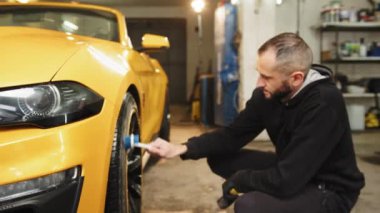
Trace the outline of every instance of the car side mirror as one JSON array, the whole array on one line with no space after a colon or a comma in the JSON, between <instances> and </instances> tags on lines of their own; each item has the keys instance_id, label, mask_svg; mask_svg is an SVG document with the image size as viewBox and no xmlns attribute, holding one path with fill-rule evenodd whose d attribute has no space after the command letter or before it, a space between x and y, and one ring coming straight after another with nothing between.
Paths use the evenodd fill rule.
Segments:
<instances>
[{"instance_id":1,"label":"car side mirror","mask_svg":"<svg viewBox=\"0 0 380 213\"><path fill-rule=\"evenodd\" d=\"M142 40L141 44L142 48L140 50L145 52L161 50L162 49L168 49L170 46L169 40L167 37L158 35L150 34L144 34L143 38L142 36Z\"/></svg>"}]
</instances>

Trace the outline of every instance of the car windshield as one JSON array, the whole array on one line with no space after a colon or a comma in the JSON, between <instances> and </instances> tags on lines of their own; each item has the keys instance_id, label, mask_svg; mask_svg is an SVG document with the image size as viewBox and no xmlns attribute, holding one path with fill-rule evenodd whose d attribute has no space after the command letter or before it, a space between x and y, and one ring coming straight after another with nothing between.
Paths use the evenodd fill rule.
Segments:
<instances>
[{"instance_id":1,"label":"car windshield","mask_svg":"<svg viewBox=\"0 0 380 213\"><path fill-rule=\"evenodd\" d=\"M44 7L2 7L0 10L0 26L18 26L39 28L58 31L97 38L112 41L119 42L119 36L117 26L117 20L114 14L96 10L73 9Z\"/></svg>"}]
</instances>

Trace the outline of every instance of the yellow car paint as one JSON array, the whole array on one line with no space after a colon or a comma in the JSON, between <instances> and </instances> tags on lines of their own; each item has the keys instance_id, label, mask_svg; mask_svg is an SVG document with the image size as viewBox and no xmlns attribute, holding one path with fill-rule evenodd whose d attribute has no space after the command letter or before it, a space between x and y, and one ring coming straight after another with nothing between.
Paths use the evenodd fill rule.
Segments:
<instances>
[{"instance_id":1,"label":"yellow car paint","mask_svg":"<svg viewBox=\"0 0 380 213\"><path fill-rule=\"evenodd\" d=\"M108 141L112 141L112 135L108 133L114 131L114 113L107 103L105 103L104 111L99 115L85 120L54 128L48 129L39 129L35 128L23 129L8 129L0 134L0 159L2 163L0 166L0 172L1 176L0 185L31 179L66 169L78 165L82 165L82 176L86 177L83 186L79 205L78 212L103 212L106 191L109 161L110 156L110 147Z\"/></svg>"},{"instance_id":2,"label":"yellow car paint","mask_svg":"<svg viewBox=\"0 0 380 213\"><path fill-rule=\"evenodd\" d=\"M128 90L135 87L138 93L141 127L141 142L147 142L153 139L159 132L164 110L165 96L167 90L168 78L157 60L151 58L144 53L139 53L133 50L127 32L124 16L116 10L100 6L87 5L75 3L43 3L21 4L25 7L37 6L71 8L105 11L112 13L117 17L120 42L114 42L83 36L47 30L19 27L6 27L0 26L1 58L0 68L1 72L0 85L0 90L20 86L60 81L70 81L77 82L94 91L104 98L104 102L102 110L99 114L80 121L52 128L44 129L31 126L0 127L0 185L31 179L67 169L78 165L82 165L82 176L85 176L78 209L78 213L99 212L104 212L104 208L111 151L112 140L123 98ZM152 47L169 46L165 37L157 37L147 46ZM16 5L22 5L17 3L0 3L0 7Z\"/></svg>"},{"instance_id":3,"label":"yellow car paint","mask_svg":"<svg viewBox=\"0 0 380 213\"><path fill-rule=\"evenodd\" d=\"M142 47L145 48L149 49L150 48L169 48L170 46L168 38L166 37L161 36L152 34L145 34L142 38Z\"/></svg>"}]
</instances>

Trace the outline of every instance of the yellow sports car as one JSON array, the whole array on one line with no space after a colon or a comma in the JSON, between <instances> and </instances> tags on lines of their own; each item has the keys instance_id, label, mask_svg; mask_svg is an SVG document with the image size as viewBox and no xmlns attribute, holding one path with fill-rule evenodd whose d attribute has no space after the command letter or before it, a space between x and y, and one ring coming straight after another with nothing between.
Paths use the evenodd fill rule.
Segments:
<instances>
[{"instance_id":1,"label":"yellow sports car","mask_svg":"<svg viewBox=\"0 0 380 213\"><path fill-rule=\"evenodd\" d=\"M105 7L72 3L0 3L0 184L0 212L31 213L65 213L76 212L85 213L108 212L141 212L141 177L143 152L138 148L125 149L124 138L132 133L140 136L141 142L147 142L159 136L168 138L167 77L159 63L144 52L154 49L169 48L169 40L165 37L146 34L142 39L142 54L133 49L128 35L124 16L116 10Z\"/></svg>"}]
</instances>

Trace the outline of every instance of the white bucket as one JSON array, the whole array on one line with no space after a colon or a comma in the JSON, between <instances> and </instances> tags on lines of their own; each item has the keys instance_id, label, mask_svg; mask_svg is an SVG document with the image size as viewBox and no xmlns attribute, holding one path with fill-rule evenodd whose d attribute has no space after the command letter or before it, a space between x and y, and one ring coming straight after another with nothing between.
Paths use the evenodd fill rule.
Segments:
<instances>
[{"instance_id":1,"label":"white bucket","mask_svg":"<svg viewBox=\"0 0 380 213\"><path fill-rule=\"evenodd\" d=\"M351 130L364 130L365 126L365 107L364 105L352 104L353 105L348 105L346 106L349 119L350 127L351 125Z\"/></svg>"}]
</instances>

